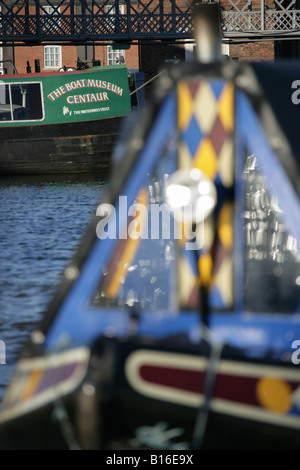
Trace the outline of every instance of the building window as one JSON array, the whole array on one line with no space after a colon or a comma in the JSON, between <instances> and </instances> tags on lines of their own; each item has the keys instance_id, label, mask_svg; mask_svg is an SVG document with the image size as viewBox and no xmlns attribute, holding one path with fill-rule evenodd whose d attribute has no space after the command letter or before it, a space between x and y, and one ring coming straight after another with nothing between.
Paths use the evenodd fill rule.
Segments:
<instances>
[{"instance_id":1,"label":"building window","mask_svg":"<svg viewBox=\"0 0 300 470\"><path fill-rule=\"evenodd\" d=\"M112 65L116 64L125 63L125 50L121 49L113 49L113 47L114 46L111 45L107 46L107 63L108 65Z\"/></svg>"},{"instance_id":2,"label":"building window","mask_svg":"<svg viewBox=\"0 0 300 470\"><path fill-rule=\"evenodd\" d=\"M56 69L61 67L62 65L62 57L61 46L44 46L44 67L47 68L54 68Z\"/></svg>"},{"instance_id":3,"label":"building window","mask_svg":"<svg viewBox=\"0 0 300 470\"><path fill-rule=\"evenodd\" d=\"M42 6L43 14L52 14L58 11L52 6ZM59 12L59 9L58 10Z\"/></svg>"},{"instance_id":4,"label":"building window","mask_svg":"<svg viewBox=\"0 0 300 470\"><path fill-rule=\"evenodd\" d=\"M123 63L125 63L125 50L123 49L113 49L113 45L109 45L108 47L107 45L107 64L109 65L113 65ZM116 14L116 10L114 6L108 6L107 5L106 10L109 15L114 15ZM119 5L119 13L123 15L125 11L125 9L124 5ZM114 24L116 19L114 16L113 18L113 22Z\"/></svg>"},{"instance_id":5,"label":"building window","mask_svg":"<svg viewBox=\"0 0 300 470\"><path fill-rule=\"evenodd\" d=\"M60 9L59 7L47 6L42 6L42 19L41 17L43 32L46 33L52 33L60 30L61 22L60 17L56 18L55 17L55 16L60 15Z\"/></svg>"}]
</instances>

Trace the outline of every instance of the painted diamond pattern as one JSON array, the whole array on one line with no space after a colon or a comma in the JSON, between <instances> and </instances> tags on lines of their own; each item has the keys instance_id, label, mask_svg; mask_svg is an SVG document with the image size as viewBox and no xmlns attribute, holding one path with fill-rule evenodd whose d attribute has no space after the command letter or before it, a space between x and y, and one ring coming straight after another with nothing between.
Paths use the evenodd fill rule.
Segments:
<instances>
[{"instance_id":1,"label":"painted diamond pattern","mask_svg":"<svg viewBox=\"0 0 300 470\"><path fill-rule=\"evenodd\" d=\"M209 133L213 125L217 115L217 102L213 91L207 82L203 81L198 88L194 104L195 114L201 128L204 133Z\"/></svg>"},{"instance_id":2,"label":"painted diamond pattern","mask_svg":"<svg viewBox=\"0 0 300 470\"><path fill-rule=\"evenodd\" d=\"M232 251L231 212L226 196L228 188L232 186L233 180L233 138L232 133L234 125L233 120L233 85L220 80L202 81L181 82L178 87L178 129L180 134L179 161L185 168L189 159L190 166L197 167L213 180L219 189L219 194L225 194L225 198L218 204L216 213L218 228L217 232L214 231L210 220L206 220L204 225L205 233L205 242L198 257L198 274L195 273L194 258L190 259L190 254L182 250L182 260L180 264L180 277L183 281L189 279L189 283L178 284L185 287L179 291L181 301L188 307L195 307L199 305L200 297L200 285L207 281L209 288L209 298L210 306L214 308L228 308L232 306L233 299L232 278ZM207 235L215 233L214 238Z\"/></svg>"},{"instance_id":3,"label":"painted diamond pattern","mask_svg":"<svg viewBox=\"0 0 300 470\"><path fill-rule=\"evenodd\" d=\"M203 135L196 119L193 115L188 126L184 132L182 133L182 137L183 139L186 143L192 156L195 155L199 145L199 143L202 139Z\"/></svg>"},{"instance_id":4,"label":"painted diamond pattern","mask_svg":"<svg viewBox=\"0 0 300 470\"><path fill-rule=\"evenodd\" d=\"M217 116L211 132L210 134L210 138L215 150L217 154L219 154L226 138L227 134L227 133L224 128L219 117L220 116Z\"/></svg>"}]
</instances>

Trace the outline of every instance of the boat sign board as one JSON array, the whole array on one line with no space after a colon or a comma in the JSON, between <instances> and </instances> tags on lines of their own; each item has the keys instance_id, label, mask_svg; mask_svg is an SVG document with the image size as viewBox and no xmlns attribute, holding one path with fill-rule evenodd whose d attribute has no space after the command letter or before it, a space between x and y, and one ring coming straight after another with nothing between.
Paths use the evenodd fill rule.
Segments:
<instances>
[{"instance_id":1,"label":"boat sign board","mask_svg":"<svg viewBox=\"0 0 300 470\"><path fill-rule=\"evenodd\" d=\"M99 67L83 71L53 73L49 74L43 73L39 74L17 75L3 78L0 82L0 126L12 126L38 123L42 124L61 123L103 119L126 115L131 110L127 70L126 66L120 66Z\"/></svg>"}]
</instances>

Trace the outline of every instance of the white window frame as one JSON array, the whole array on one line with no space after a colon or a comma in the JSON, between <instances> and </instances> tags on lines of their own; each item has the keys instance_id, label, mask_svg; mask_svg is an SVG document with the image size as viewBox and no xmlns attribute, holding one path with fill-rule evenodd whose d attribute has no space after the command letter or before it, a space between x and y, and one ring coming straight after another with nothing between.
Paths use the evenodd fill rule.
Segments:
<instances>
[{"instance_id":1,"label":"white window frame","mask_svg":"<svg viewBox=\"0 0 300 470\"><path fill-rule=\"evenodd\" d=\"M59 9L55 9L53 6L45 5L40 7L42 8L42 14L45 15L49 15L53 14L54 15L58 15L60 12L60 7L57 8ZM57 25L59 26L61 25L60 18L59 19ZM53 25L53 30L57 29L54 26Z\"/></svg>"},{"instance_id":2,"label":"white window frame","mask_svg":"<svg viewBox=\"0 0 300 470\"><path fill-rule=\"evenodd\" d=\"M112 45L108 45L107 48L107 65L115 65L119 63L119 60L121 56L125 59L125 50L121 49L112 49ZM110 6L109 4L106 8L106 12L111 15L115 14L115 7ZM119 5L119 10L121 14L125 14L125 6L123 5Z\"/></svg>"},{"instance_id":3,"label":"white window frame","mask_svg":"<svg viewBox=\"0 0 300 470\"><path fill-rule=\"evenodd\" d=\"M48 46L44 46L44 68L47 69L58 69L62 67L62 48L61 46L53 45L46 45ZM50 63L49 65L48 58L48 54L50 54ZM52 61L51 56L54 56ZM49 50L50 52L47 51Z\"/></svg>"},{"instance_id":4,"label":"white window frame","mask_svg":"<svg viewBox=\"0 0 300 470\"><path fill-rule=\"evenodd\" d=\"M60 12L60 8L59 6L56 10L53 6L46 5L48 6L44 5L46 6L41 6L42 10L42 14L45 15L52 15L50 14L58 15Z\"/></svg>"},{"instance_id":5,"label":"white window frame","mask_svg":"<svg viewBox=\"0 0 300 470\"><path fill-rule=\"evenodd\" d=\"M42 10L43 10L43 14L51 14L55 11L57 11L53 6L45 5L46 6L41 6ZM58 11L60 10L58 7Z\"/></svg>"},{"instance_id":6,"label":"white window frame","mask_svg":"<svg viewBox=\"0 0 300 470\"><path fill-rule=\"evenodd\" d=\"M107 65L115 65L119 63L120 56L121 57L123 57L125 61L125 50L121 49L112 49L112 45L108 45L107 48Z\"/></svg>"}]
</instances>

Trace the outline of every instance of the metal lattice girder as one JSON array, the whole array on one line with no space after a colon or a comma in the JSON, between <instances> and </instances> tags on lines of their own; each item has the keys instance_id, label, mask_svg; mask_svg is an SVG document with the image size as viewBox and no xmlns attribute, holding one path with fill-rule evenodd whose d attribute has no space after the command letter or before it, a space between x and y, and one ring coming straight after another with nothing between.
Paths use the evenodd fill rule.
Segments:
<instances>
[{"instance_id":1,"label":"metal lattice girder","mask_svg":"<svg viewBox=\"0 0 300 470\"><path fill-rule=\"evenodd\" d=\"M296 0L221 0L222 10L222 26L224 37L254 36L279 36L283 33L286 38L288 35L292 36L299 33L300 27L300 10L296 10Z\"/></svg>"},{"instance_id":2,"label":"metal lattice girder","mask_svg":"<svg viewBox=\"0 0 300 470\"><path fill-rule=\"evenodd\" d=\"M0 0L0 41L5 44L18 42L25 43L47 42L60 43L68 42L85 43L136 42L159 40L173 42L192 40L192 14L191 5L194 0L49 0ZM219 0L221 8L221 21L224 38L245 37L268 35L279 36L283 34L292 36L299 33L300 27L300 10L296 10L296 0Z\"/></svg>"},{"instance_id":3,"label":"metal lattice girder","mask_svg":"<svg viewBox=\"0 0 300 470\"><path fill-rule=\"evenodd\" d=\"M81 41L90 41L102 43L114 41L167 40L177 41L191 38L191 11L190 4L192 0L167 0L162 1L154 0L147 1L143 0L136 1L126 0L35 0L0 0L1 11L0 16L0 41L36 41L40 42Z\"/></svg>"}]
</instances>

